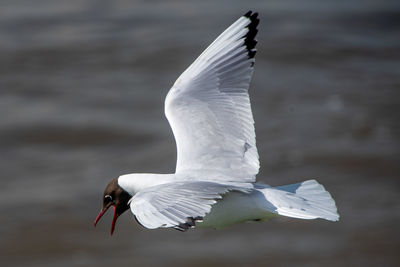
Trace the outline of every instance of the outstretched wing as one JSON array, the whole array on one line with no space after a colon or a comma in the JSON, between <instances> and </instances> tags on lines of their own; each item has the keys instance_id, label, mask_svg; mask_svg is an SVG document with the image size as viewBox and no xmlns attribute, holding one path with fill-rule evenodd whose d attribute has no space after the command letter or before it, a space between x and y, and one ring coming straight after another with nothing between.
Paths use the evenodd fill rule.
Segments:
<instances>
[{"instance_id":1,"label":"outstretched wing","mask_svg":"<svg viewBox=\"0 0 400 267\"><path fill-rule=\"evenodd\" d=\"M231 181L242 182L254 182L259 169L259 162L255 139L254 122L249 99L248 90L253 71L257 28L259 21L257 14L249 11L221 34L195 61L177 80L167 95L165 103L165 113L174 134L177 146L177 160L176 173L181 173L186 171L217 172L227 174Z\"/></svg>"},{"instance_id":2,"label":"outstretched wing","mask_svg":"<svg viewBox=\"0 0 400 267\"><path fill-rule=\"evenodd\" d=\"M191 181L187 182L176 182L158 185L144 189L137 193L130 201L131 210L140 224L150 229L162 227L173 227L180 230L186 230L195 226L195 221L201 221L204 216L211 210L211 205L224 194L230 190L234 190L247 191L245 189L217 183L204 181Z\"/></svg>"}]
</instances>

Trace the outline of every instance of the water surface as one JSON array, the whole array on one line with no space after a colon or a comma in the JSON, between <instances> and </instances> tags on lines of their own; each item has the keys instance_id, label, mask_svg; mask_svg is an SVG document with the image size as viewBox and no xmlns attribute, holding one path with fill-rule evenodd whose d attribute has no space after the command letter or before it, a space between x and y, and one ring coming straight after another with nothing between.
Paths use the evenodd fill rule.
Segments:
<instances>
[{"instance_id":1,"label":"water surface","mask_svg":"<svg viewBox=\"0 0 400 267\"><path fill-rule=\"evenodd\" d=\"M1 224L0 265L5 266L175 266L179 265L206 266L398 266L400 242L399 156L400 52L400 5L394 1L223 1L96 1L4 0L0 5L0 218ZM306 221L282 218L261 224L243 224L223 230L198 230L182 233L172 230L147 230L138 225L129 212L120 218L114 237L108 236L112 217L109 213L95 229L92 224L101 204L101 196L107 181L119 175L132 172L174 172L175 146L173 137L163 113L163 102L166 94L177 77L213 39L238 17L250 9L259 11L261 19L256 69L250 91L256 125L257 141L262 166L258 179L274 186L316 178L331 192L337 203L341 219L338 223L323 221Z\"/></svg>"}]
</instances>

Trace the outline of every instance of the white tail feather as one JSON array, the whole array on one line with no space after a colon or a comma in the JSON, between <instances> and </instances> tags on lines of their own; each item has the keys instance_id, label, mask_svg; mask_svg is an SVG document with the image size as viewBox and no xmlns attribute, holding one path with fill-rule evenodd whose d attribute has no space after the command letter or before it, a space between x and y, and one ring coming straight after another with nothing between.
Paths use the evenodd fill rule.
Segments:
<instances>
[{"instance_id":1,"label":"white tail feather","mask_svg":"<svg viewBox=\"0 0 400 267\"><path fill-rule=\"evenodd\" d=\"M271 212L290 217L305 219L313 219L320 218L332 221L338 221L339 217L335 203L329 192L326 191L324 187L315 180L308 180L303 182L286 186L257 188L257 190L263 194L267 201L266 209Z\"/></svg>"}]
</instances>

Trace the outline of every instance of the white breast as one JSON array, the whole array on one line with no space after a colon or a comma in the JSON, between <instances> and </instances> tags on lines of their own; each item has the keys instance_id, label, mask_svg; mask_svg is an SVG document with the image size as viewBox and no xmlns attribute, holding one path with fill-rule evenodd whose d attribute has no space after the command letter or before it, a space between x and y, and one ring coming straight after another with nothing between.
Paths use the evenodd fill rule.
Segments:
<instances>
[{"instance_id":1,"label":"white breast","mask_svg":"<svg viewBox=\"0 0 400 267\"><path fill-rule=\"evenodd\" d=\"M255 220L264 220L277 216L265 208L266 203L265 198L259 191L253 190L251 193L231 192L223 196L223 198L213 205L210 213L205 216L203 222L196 223L196 226L200 228L210 227L215 228L220 228L239 223Z\"/></svg>"}]
</instances>

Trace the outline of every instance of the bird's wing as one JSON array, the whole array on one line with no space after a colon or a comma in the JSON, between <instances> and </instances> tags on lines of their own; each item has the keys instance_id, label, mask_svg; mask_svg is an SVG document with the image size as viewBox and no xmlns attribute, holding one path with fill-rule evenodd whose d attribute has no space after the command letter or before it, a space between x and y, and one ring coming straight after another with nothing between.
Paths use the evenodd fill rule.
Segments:
<instances>
[{"instance_id":1,"label":"bird's wing","mask_svg":"<svg viewBox=\"0 0 400 267\"><path fill-rule=\"evenodd\" d=\"M140 191L130 200L130 207L138 222L147 228L152 229L162 227L173 227L179 230L186 230L195 226L195 221L201 221L204 216L211 210L211 206L224 194L231 190L237 190L247 192L248 189L207 181L188 181L186 182L174 182L150 187Z\"/></svg>"},{"instance_id":2,"label":"bird's wing","mask_svg":"<svg viewBox=\"0 0 400 267\"><path fill-rule=\"evenodd\" d=\"M220 172L228 175L231 181L242 182L254 182L259 169L259 163L255 137L254 122L249 99L248 90L253 71L257 28L259 21L257 14L249 11L221 34L194 62L187 70L182 73L168 93L165 102L165 113L174 134L177 146L177 160L176 173L201 171Z\"/></svg>"}]
</instances>

